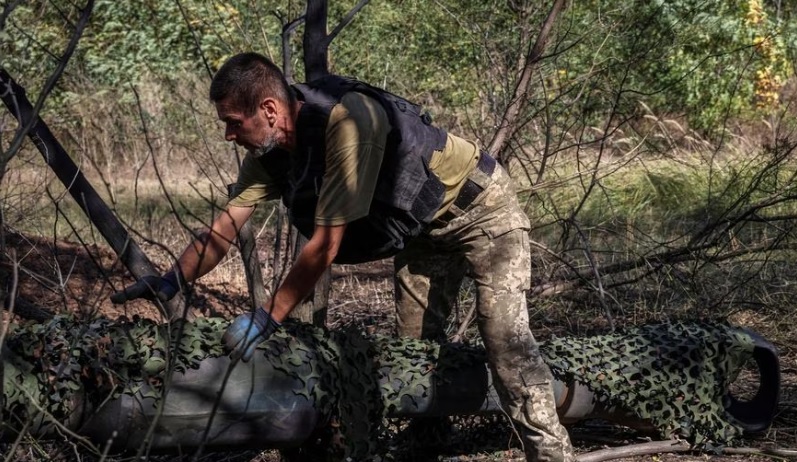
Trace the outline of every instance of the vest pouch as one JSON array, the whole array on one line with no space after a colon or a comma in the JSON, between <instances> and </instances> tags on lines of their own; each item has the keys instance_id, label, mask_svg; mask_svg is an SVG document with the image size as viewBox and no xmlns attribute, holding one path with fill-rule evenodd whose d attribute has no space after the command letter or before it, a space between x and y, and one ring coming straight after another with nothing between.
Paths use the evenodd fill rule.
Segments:
<instances>
[{"instance_id":1,"label":"vest pouch","mask_svg":"<svg viewBox=\"0 0 797 462\"><path fill-rule=\"evenodd\" d=\"M352 264L373 261L393 256L405 248L408 240L420 234L424 226L405 212L398 210L388 212L372 210L369 215L348 224L335 263L342 264Z\"/></svg>"}]
</instances>

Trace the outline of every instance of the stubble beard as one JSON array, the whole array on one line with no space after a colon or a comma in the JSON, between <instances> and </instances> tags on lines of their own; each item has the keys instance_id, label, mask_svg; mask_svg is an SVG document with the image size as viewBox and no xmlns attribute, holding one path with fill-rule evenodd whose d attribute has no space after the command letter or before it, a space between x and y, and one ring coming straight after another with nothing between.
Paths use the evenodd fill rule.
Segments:
<instances>
[{"instance_id":1,"label":"stubble beard","mask_svg":"<svg viewBox=\"0 0 797 462\"><path fill-rule=\"evenodd\" d=\"M254 158L258 158L263 156L267 154L277 147L277 138L272 134L266 136L260 145L249 151Z\"/></svg>"}]
</instances>

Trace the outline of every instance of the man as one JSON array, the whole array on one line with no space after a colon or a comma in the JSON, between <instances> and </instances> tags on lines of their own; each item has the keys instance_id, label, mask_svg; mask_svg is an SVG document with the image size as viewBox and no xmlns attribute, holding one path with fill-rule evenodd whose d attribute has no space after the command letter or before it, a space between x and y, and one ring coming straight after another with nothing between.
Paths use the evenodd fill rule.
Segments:
<instances>
[{"instance_id":1,"label":"man","mask_svg":"<svg viewBox=\"0 0 797 462\"><path fill-rule=\"evenodd\" d=\"M184 283L206 274L219 263L258 202L281 198L289 209L293 224L309 238L285 279L266 306L235 318L223 338L232 355L248 362L257 344L269 337L294 308L310 293L317 280L332 263L358 263L395 255L395 283L399 334L420 338L438 338L464 275L472 277L477 288L477 318L501 402L520 434L528 460L570 460L574 458L567 433L557 420L550 372L542 360L530 329L524 291L529 287L528 219L520 208L506 171L475 145L431 125L429 117L408 101L358 81L332 76L290 88L280 70L266 58L253 52L232 56L215 75L209 90L220 120L226 124L225 138L247 149L237 183L239 194L231 199L206 236L190 244L171 271L162 277L145 278L112 297L117 304L138 297L170 299Z\"/></svg>"}]
</instances>

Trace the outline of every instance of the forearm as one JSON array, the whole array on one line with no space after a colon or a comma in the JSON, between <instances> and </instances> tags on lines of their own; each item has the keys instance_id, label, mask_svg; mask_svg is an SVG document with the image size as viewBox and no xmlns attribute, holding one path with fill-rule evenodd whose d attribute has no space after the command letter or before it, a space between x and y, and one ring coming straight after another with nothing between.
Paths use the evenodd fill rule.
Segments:
<instances>
[{"instance_id":1,"label":"forearm","mask_svg":"<svg viewBox=\"0 0 797 462\"><path fill-rule=\"evenodd\" d=\"M331 265L337 252L346 225L334 227L318 227L314 235L303 248L284 281L265 308L279 322L283 321L295 307L299 305L311 292L322 275Z\"/></svg>"},{"instance_id":2,"label":"forearm","mask_svg":"<svg viewBox=\"0 0 797 462\"><path fill-rule=\"evenodd\" d=\"M324 255L313 251L306 246L301 252L285 279L278 289L271 301L272 307L265 307L277 321L282 322L290 313L296 307L310 294L323 273L329 266Z\"/></svg>"},{"instance_id":3,"label":"forearm","mask_svg":"<svg viewBox=\"0 0 797 462\"><path fill-rule=\"evenodd\" d=\"M189 282L193 281L206 274L216 267L224 257L231 246L231 242L218 235L208 232L202 234L189 245L180 256L175 266L174 270L179 269L185 281Z\"/></svg>"},{"instance_id":4,"label":"forearm","mask_svg":"<svg viewBox=\"0 0 797 462\"><path fill-rule=\"evenodd\" d=\"M232 243L236 239L238 231L253 213L254 207L238 207L230 206L215 219L209 230L198 237L186 248L179 258L174 269L180 271L185 281L190 282L206 274L218 265L227 253Z\"/></svg>"},{"instance_id":5,"label":"forearm","mask_svg":"<svg viewBox=\"0 0 797 462\"><path fill-rule=\"evenodd\" d=\"M332 263L337 254L346 225L338 226L316 226L313 236L303 248L285 280L271 299L260 309L239 315L231 324L223 335L223 342L231 352L232 359L241 358L244 362L253 357L257 344L270 336L278 329L280 324L289 314L311 291L322 274Z\"/></svg>"}]
</instances>

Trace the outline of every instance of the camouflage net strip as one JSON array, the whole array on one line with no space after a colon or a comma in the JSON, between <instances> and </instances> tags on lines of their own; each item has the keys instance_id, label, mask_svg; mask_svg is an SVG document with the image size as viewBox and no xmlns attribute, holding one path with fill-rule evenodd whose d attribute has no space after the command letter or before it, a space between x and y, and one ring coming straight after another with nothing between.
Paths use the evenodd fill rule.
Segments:
<instances>
[{"instance_id":1,"label":"camouflage net strip","mask_svg":"<svg viewBox=\"0 0 797 462\"><path fill-rule=\"evenodd\" d=\"M169 359L177 372L197 367L204 358L222 355L221 335L227 322L221 319L204 319L200 322L157 326L148 321L128 322L116 322L101 318L89 321L79 321L70 316L57 316L45 324L30 323L23 326L12 326L3 353L5 372L3 379L4 392L3 423L12 414L22 418L36 414L35 401L58 421L72 414L72 398L75 393L84 390L88 396L103 400L141 391L147 396L158 397ZM152 388L141 386L147 382Z\"/></svg>"},{"instance_id":2,"label":"camouflage net strip","mask_svg":"<svg viewBox=\"0 0 797 462\"><path fill-rule=\"evenodd\" d=\"M555 377L565 382L574 379L587 385L594 393L652 423L665 438L685 439L694 446L712 449L712 444L730 444L742 434L742 429L731 421L724 408L723 401L729 387L747 361L752 359L754 344L749 335L731 326L719 324L686 324L676 323L649 325L589 338L560 338L549 341L541 348L544 356Z\"/></svg>"},{"instance_id":3,"label":"camouflage net strip","mask_svg":"<svg viewBox=\"0 0 797 462\"><path fill-rule=\"evenodd\" d=\"M331 332L318 329L306 324L284 323L284 327L260 347L275 369L281 371L305 384L304 389L294 391L312 400L315 407L339 429L339 436L342 440L335 447L329 448L329 452L343 460L365 460L376 451L376 446L381 429L383 407L373 364L378 351L361 333L354 331ZM311 373L299 376L296 367L301 365L310 365Z\"/></svg>"},{"instance_id":4,"label":"camouflage net strip","mask_svg":"<svg viewBox=\"0 0 797 462\"><path fill-rule=\"evenodd\" d=\"M741 429L728 420L721 400L740 369L752 356L753 342L744 332L729 326L714 324L665 324L651 325L595 337L553 339L540 347L555 376L564 381L577 380L587 385L594 393L652 422L665 438L683 438L694 445L729 444L741 434ZM167 365L177 372L198 367L203 359L224 355L220 338L228 322L219 318L198 319L193 323L162 325L143 320L116 323L105 319L80 321L68 316L59 316L47 323L13 327L4 352L4 399L2 415L4 426L39 414L34 402L49 412L52 419L62 421L71 414L74 393L83 393L96 405L109 398L142 392L157 396L161 393ZM305 386L295 392L312 400L316 408L340 428L343 439L342 457L360 461L375 452L385 414L429 396L436 378L442 376L445 369L485 364L484 352L477 348L455 346L456 353L440 356L440 346L431 342L364 335L355 331L329 332L301 324L288 324L259 348L275 368L301 381ZM311 371L299 376L297 370Z\"/></svg>"}]
</instances>

